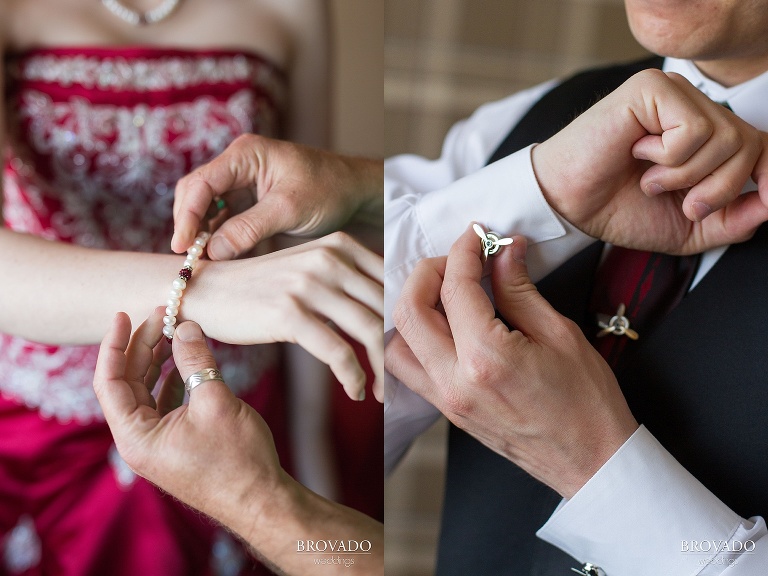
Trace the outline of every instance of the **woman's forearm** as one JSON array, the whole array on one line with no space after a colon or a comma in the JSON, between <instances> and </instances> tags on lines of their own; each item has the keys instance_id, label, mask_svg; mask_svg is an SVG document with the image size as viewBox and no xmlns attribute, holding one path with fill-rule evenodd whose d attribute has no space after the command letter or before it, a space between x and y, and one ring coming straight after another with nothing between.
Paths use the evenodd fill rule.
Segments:
<instances>
[{"instance_id":1,"label":"woman's forearm","mask_svg":"<svg viewBox=\"0 0 768 576\"><path fill-rule=\"evenodd\" d=\"M0 285L0 331L48 344L95 344L100 342L117 311L128 312L135 327L155 308L164 303L172 281L183 264L183 256L97 250L50 241L0 228L0 266L3 271L3 281ZM193 292L194 278L185 299Z\"/></svg>"},{"instance_id":2,"label":"woman's forearm","mask_svg":"<svg viewBox=\"0 0 768 576\"><path fill-rule=\"evenodd\" d=\"M361 399L366 378L350 344L326 324L329 320L365 346L376 377L374 393L381 398L383 377L382 313L383 309L383 260L344 234L337 233L293 248L255 258L220 262L200 260L182 298L177 320L195 320L207 336L231 344L257 344L294 341L331 368L352 399ZM117 311L127 312L134 327L139 325L155 307L166 305L172 282L185 262L182 256L94 250L44 240L0 229L0 264L6 275L0 287L0 331L48 344L97 344L103 337Z\"/></svg>"}]
</instances>

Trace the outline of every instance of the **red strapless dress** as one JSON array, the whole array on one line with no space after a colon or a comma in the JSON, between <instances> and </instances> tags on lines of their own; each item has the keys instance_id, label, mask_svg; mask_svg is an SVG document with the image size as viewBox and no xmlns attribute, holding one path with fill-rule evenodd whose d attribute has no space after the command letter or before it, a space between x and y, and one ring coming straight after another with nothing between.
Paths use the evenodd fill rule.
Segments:
<instances>
[{"instance_id":1,"label":"red strapless dress","mask_svg":"<svg viewBox=\"0 0 768 576\"><path fill-rule=\"evenodd\" d=\"M86 247L169 253L174 185L180 177L219 154L238 135L247 131L278 136L285 89L284 73L257 55L231 51L196 51L141 48L39 49L6 59L7 149L4 173L4 221L9 229ZM49 346L0 333L0 574L75 576L176 576L263 573L228 535L132 473L118 455L91 387L98 346ZM228 384L263 415L273 432L286 467L287 436L284 400L277 370L278 355L275 346L237 347L213 343L215 355Z\"/></svg>"}]
</instances>

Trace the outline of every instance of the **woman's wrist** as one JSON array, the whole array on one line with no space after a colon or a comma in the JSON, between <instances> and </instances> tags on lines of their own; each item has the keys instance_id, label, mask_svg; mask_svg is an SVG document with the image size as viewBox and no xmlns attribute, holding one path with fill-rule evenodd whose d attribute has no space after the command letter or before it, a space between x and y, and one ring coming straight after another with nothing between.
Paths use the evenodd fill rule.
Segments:
<instances>
[{"instance_id":1,"label":"woman's wrist","mask_svg":"<svg viewBox=\"0 0 768 576\"><path fill-rule=\"evenodd\" d=\"M218 288L218 282L225 275L228 262L224 262L205 260L200 260L195 268L193 278L188 282L183 301L179 308L178 323L188 320L192 320L199 324L206 335L212 335L217 331L216 314L211 312L217 310L222 313L217 295L221 293Z\"/></svg>"}]
</instances>

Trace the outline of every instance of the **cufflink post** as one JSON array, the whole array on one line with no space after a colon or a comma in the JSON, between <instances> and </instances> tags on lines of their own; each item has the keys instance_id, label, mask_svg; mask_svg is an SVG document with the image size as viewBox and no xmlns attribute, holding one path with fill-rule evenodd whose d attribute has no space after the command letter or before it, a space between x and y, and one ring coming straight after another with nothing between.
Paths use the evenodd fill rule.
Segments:
<instances>
[{"instance_id":1,"label":"cufflink post","mask_svg":"<svg viewBox=\"0 0 768 576\"><path fill-rule=\"evenodd\" d=\"M590 563L585 563L581 569L577 568L571 568L571 571L582 576L607 576L603 570L599 567Z\"/></svg>"}]
</instances>

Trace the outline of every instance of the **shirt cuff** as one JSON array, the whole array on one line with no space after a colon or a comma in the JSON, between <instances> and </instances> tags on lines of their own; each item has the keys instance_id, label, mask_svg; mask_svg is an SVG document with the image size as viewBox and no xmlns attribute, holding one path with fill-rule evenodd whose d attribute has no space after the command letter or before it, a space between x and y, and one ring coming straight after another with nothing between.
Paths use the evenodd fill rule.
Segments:
<instances>
[{"instance_id":1,"label":"shirt cuff","mask_svg":"<svg viewBox=\"0 0 768 576\"><path fill-rule=\"evenodd\" d=\"M641 426L625 443L571 499L563 501L536 535L583 562L590 562L601 567L610 576L646 576L650 574L681 575L720 573L713 562L719 552L713 548L708 554L693 550L693 542L732 542L736 537L751 536L758 539L766 526L743 520L708 490L670 455L645 427ZM708 572L701 572L709 561Z\"/></svg>"},{"instance_id":2,"label":"shirt cuff","mask_svg":"<svg viewBox=\"0 0 768 576\"><path fill-rule=\"evenodd\" d=\"M555 216L543 197L533 171L529 146L455 182L446 188L424 195L415 209L427 237L436 254L447 254L457 237L456 230L450 223L456 222L461 231L472 221L477 221L491 229L501 233L512 232L525 235L530 241L538 242L564 235L566 231Z\"/></svg>"},{"instance_id":3,"label":"shirt cuff","mask_svg":"<svg viewBox=\"0 0 768 576\"><path fill-rule=\"evenodd\" d=\"M533 169L530 152L535 144L525 148L457 181L445 188L424 195L415 206L415 215L433 255L446 255L459 235L474 221L505 236L516 234L526 236L530 246L546 242L546 247L534 248L528 256L530 276L535 282L594 241L557 214L547 203L540 188Z\"/></svg>"}]
</instances>

